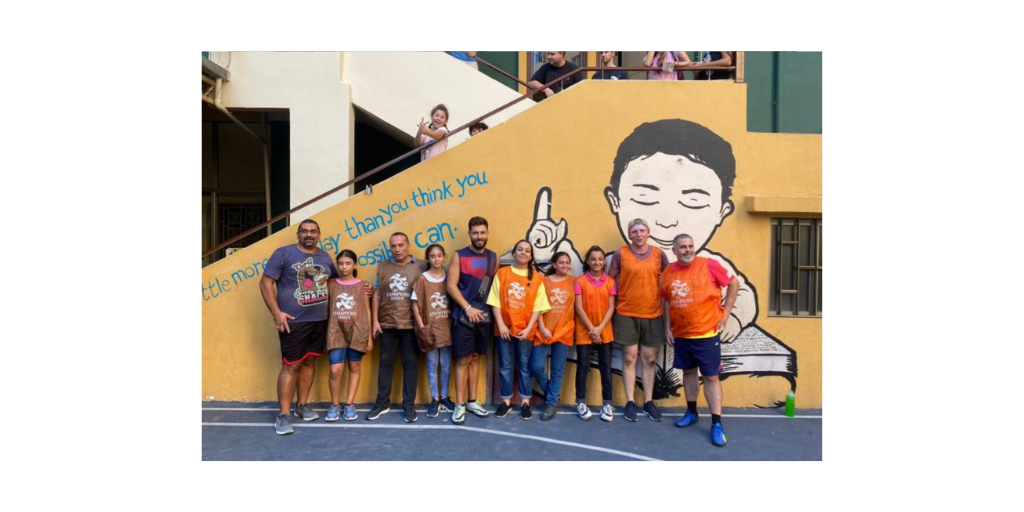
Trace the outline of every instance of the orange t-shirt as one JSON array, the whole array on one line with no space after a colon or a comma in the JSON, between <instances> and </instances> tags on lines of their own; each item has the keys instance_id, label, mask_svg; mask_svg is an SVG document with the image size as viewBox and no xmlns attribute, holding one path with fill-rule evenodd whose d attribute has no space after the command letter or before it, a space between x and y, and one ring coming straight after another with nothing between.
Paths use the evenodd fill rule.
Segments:
<instances>
[{"instance_id":1,"label":"orange t-shirt","mask_svg":"<svg viewBox=\"0 0 1024 512\"><path fill-rule=\"evenodd\" d=\"M520 276L512 271L512 266L507 266L498 270L497 274L501 287L498 293L501 302L500 309L503 321L513 336L518 333L527 326L533 313L535 300L540 287L544 281L542 273L535 272L531 282L524 276ZM526 339L532 339L537 329L534 325L534 331L528 334ZM493 326L495 335L500 334L496 321Z\"/></svg>"},{"instance_id":2,"label":"orange t-shirt","mask_svg":"<svg viewBox=\"0 0 1024 512\"><path fill-rule=\"evenodd\" d=\"M627 245L618 252L620 259L618 279L619 277L618 301L616 309L616 314L635 318L652 319L661 317L663 313L659 287L659 281L662 271L662 251L659 247L651 246L649 254L641 260L635 256Z\"/></svg>"},{"instance_id":3,"label":"orange t-shirt","mask_svg":"<svg viewBox=\"0 0 1024 512\"><path fill-rule=\"evenodd\" d=\"M552 339L544 339L538 328L534 341L534 345L549 345L556 342L572 347L575 328L575 304L574 281L571 276L567 276L564 280L557 282L552 281L549 276L544 278L544 287L548 297L551 309L543 315L544 324L552 333Z\"/></svg>"},{"instance_id":4,"label":"orange t-shirt","mask_svg":"<svg viewBox=\"0 0 1024 512\"><path fill-rule=\"evenodd\" d=\"M604 318L608 310L609 297L617 294L614 280L605 273L596 285L587 273L576 279L576 288L583 310L591 324L597 326ZM588 345L592 343L588 330L577 315L576 321L575 340L577 345ZM601 336L602 343L608 343L614 341L612 322L609 322L602 331Z\"/></svg>"},{"instance_id":5,"label":"orange t-shirt","mask_svg":"<svg viewBox=\"0 0 1024 512\"><path fill-rule=\"evenodd\" d=\"M676 262L665 269L662 281L662 296L668 300L672 334L676 338L701 338L716 334L718 325L724 316L724 310L721 305L721 287L729 283L717 283L712 280L712 275L709 271L709 258L695 257L694 262L686 267Z\"/></svg>"}]
</instances>

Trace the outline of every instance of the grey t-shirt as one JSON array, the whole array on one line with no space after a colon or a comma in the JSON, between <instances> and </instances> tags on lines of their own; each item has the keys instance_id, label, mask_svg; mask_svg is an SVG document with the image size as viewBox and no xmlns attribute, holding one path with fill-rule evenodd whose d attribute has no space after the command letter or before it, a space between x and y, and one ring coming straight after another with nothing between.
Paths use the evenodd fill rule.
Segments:
<instances>
[{"instance_id":1,"label":"grey t-shirt","mask_svg":"<svg viewBox=\"0 0 1024 512\"><path fill-rule=\"evenodd\" d=\"M281 310L295 318L289 322L310 322L327 320L329 311L328 303L329 299L328 280L338 276L331 257L327 252L319 248L312 254L304 252L295 244L276 249L267 263L264 275L277 281L277 301Z\"/></svg>"}]
</instances>

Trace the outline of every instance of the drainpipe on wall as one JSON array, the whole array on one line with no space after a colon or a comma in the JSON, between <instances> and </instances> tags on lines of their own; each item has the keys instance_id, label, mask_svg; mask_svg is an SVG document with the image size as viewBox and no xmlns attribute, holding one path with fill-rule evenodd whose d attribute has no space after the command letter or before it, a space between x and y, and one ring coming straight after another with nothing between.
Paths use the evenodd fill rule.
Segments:
<instances>
[{"instance_id":1,"label":"drainpipe on wall","mask_svg":"<svg viewBox=\"0 0 1024 512\"><path fill-rule=\"evenodd\" d=\"M258 140L261 144L264 168L266 212L267 220L272 219L272 214L270 198L270 179L269 152L267 140L254 132L232 114L221 102L221 98L223 79L217 78L215 84L214 98L212 104L216 108L222 113L238 125L247 133ZM267 235L271 236L271 225L267 225ZM265 132L266 130L266 120L264 115L262 120Z\"/></svg>"},{"instance_id":2,"label":"drainpipe on wall","mask_svg":"<svg viewBox=\"0 0 1024 512\"><path fill-rule=\"evenodd\" d=\"M773 79L772 104L773 108L772 115L772 133L779 133L781 115L781 111L784 103L780 101L781 91L783 84L781 68L782 64L782 52L773 52Z\"/></svg>"}]
</instances>

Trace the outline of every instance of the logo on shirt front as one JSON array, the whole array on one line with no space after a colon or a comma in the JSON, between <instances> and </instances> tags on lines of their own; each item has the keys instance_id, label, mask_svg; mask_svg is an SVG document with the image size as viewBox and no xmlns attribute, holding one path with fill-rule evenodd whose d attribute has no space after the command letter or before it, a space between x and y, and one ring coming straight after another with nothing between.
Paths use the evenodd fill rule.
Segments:
<instances>
[{"instance_id":1,"label":"logo on shirt front","mask_svg":"<svg viewBox=\"0 0 1024 512\"><path fill-rule=\"evenodd\" d=\"M408 286L408 281L405 277L400 274L396 273L389 278L390 282L389 286L392 291L396 291L401 292L406 290Z\"/></svg>"},{"instance_id":2,"label":"logo on shirt front","mask_svg":"<svg viewBox=\"0 0 1024 512\"><path fill-rule=\"evenodd\" d=\"M441 294L440 292L436 292L431 295L430 300L430 304L433 309L448 309L448 299L447 295Z\"/></svg>"},{"instance_id":3,"label":"logo on shirt front","mask_svg":"<svg viewBox=\"0 0 1024 512\"><path fill-rule=\"evenodd\" d=\"M336 297L336 308L343 308L347 310L352 310L355 305L355 298L346 293L342 293Z\"/></svg>"},{"instance_id":4,"label":"logo on shirt front","mask_svg":"<svg viewBox=\"0 0 1024 512\"><path fill-rule=\"evenodd\" d=\"M553 304L565 305L568 301L568 293L564 289L560 288L553 288L550 297L550 302Z\"/></svg>"},{"instance_id":5,"label":"logo on shirt front","mask_svg":"<svg viewBox=\"0 0 1024 512\"><path fill-rule=\"evenodd\" d=\"M323 266L315 264L313 258L309 257L304 262L292 264L292 268L297 271L297 287L293 294L299 306L308 306L322 303L328 300L329 296L327 281L329 274Z\"/></svg>"},{"instance_id":6,"label":"logo on shirt front","mask_svg":"<svg viewBox=\"0 0 1024 512\"><path fill-rule=\"evenodd\" d=\"M672 290L672 297L677 297L681 298L686 296L690 291L690 289L687 282L683 282L681 283L678 279L671 284Z\"/></svg>"},{"instance_id":7,"label":"logo on shirt front","mask_svg":"<svg viewBox=\"0 0 1024 512\"><path fill-rule=\"evenodd\" d=\"M526 292L526 288L522 285L518 283L512 282L508 291L508 294L516 299L521 300L525 298Z\"/></svg>"}]
</instances>

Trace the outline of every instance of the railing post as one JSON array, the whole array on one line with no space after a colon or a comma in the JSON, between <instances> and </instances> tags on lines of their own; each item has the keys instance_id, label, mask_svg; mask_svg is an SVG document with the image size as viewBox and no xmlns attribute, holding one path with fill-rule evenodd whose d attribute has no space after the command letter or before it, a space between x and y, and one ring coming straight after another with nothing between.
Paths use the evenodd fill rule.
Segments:
<instances>
[{"instance_id":1,"label":"railing post","mask_svg":"<svg viewBox=\"0 0 1024 512\"><path fill-rule=\"evenodd\" d=\"M745 83L745 52L741 51L736 51L736 58L734 63L735 67L735 72L734 74L736 83Z\"/></svg>"}]
</instances>

